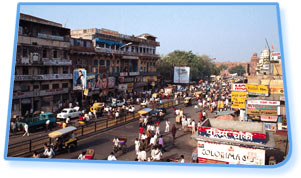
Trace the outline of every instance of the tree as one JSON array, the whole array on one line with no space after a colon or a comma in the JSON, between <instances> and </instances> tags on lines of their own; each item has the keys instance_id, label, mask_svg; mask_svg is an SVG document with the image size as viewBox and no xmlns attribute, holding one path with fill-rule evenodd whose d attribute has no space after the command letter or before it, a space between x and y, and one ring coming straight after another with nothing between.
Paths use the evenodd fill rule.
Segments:
<instances>
[{"instance_id":1,"label":"tree","mask_svg":"<svg viewBox=\"0 0 301 178\"><path fill-rule=\"evenodd\" d=\"M242 65L238 65L236 66L235 66L229 69L229 72L232 74L237 73L237 75L241 76L246 72L244 67Z\"/></svg>"},{"instance_id":2,"label":"tree","mask_svg":"<svg viewBox=\"0 0 301 178\"><path fill-rule=\"evenodd\" d=\"M211 59L206 55L199 56L195 54L192 53L192 51L187 51L189 52L177 50L171 53L170 52L167 56L163 56L160 60L158 60L156 64L157 68L163 78L172 80L173 78L173 68L176 66L185 66L190 67L190 74L191 80L197 81L201 79L207 78L211 75L216 74L219 72L217 67L213 64Z\"/></svg>"}]
</instances>

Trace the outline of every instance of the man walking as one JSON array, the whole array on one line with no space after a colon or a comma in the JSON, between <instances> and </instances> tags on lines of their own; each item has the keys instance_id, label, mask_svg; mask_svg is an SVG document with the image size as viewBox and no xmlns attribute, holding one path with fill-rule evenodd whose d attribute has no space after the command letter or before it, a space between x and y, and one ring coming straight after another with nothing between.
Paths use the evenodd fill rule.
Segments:
<instances>
[{"instance_id":1,"label":"man walking","mask_svg":"<svg viewBox=\"0 0 301 178\"><path fill-rule=\"evenodd\" d=\"M174 144L176 132L176 130L177 132L176 127L174 123L171 131L173 139L173 144Z\"/></svg>"},{"instance_id":2,"label":"man walking","mask_svg":"<svg viewBox=\"0 0 301 178\"><path fill-rule=\"evenodd\" d=\"M25 122L24 129L25 133L22 135L25 136L25 135L29 136L28 126Z\"/></svg>"},{"instance_id":3,"label":"man walking","mask_svg":"<svg viewBox=\"0 0 301 178\"><path fill-rule=\"evenodd\" d=\"M167 134L169 132L170 122L169 120L166 120L166 124L165 131Z\"/></svg>"}]
</instances>

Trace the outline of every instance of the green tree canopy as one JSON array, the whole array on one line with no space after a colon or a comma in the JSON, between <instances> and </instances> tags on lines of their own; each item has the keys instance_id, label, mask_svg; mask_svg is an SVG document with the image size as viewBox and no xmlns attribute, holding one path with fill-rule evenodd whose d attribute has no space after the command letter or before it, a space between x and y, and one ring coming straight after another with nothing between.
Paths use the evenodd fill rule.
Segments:
<instances>
[{"instance_id":1,"label":"green tree canopy","mask_svg":"<svg viewBox=\"0 0 301 178\"><path fill-rule=\"evenodd\" d=\"M240 76L241 76L246 72L244 67L241 65L237 65L239 66L235 66L229 69L229 72L232 74L236 73Z\"/></svg>"},{"instance_id":2,"label":"green tree canopy","mask_svg":"<svg viewBox=\"0 0 301 178\"><path fill-rule=\"evenodd\" d=\"M199 55L194 54L190 51L187 51L189 52L177 50L165 56L161 57L161 59L157 61L156 65L158 70L162 76L171 80L172 80L173 76L173 67L178 66L185 66L190 67L190 74L191 80L196 81L210 76L211 75L215 75L219 73L219 69L213 64L211 59L206 55L199 56Z\"/></svg>"}]
</instances>

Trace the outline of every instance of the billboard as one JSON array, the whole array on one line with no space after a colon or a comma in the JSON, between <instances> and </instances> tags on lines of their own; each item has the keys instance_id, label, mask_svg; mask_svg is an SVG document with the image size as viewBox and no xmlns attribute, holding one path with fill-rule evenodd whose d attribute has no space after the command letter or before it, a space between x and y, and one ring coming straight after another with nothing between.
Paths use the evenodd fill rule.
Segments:
<instances>
[{"instance_id":1,"label":"billboard","mask_svg":"<svg viewBox=\"0 0 301 178\"><path fill-rule=\"evenodd\" d=\"M268 86L264 85L258 85L248 84L246 85L247 93L250 95L257 95L264 96L268 96L269 93Z\"/></svg>"},{"instance_id":2,"label":"billboard","mask_svg":"<svg viewBox=\"0 0 301 178\"><path fill-rule=\"evenodd\" d=\"M247 108L247 114L258 115L258 116L265 115L280 115L280 101L275 101L257 100L248 100L246 110Z\"/></svg>"},{"instance_id":3,"label":"billboard","mask_svg":"<svg viewBox=\"0 0 301 178\"><path fill-rule=\"evenodd\" d=\"M233 84L232 85L232 91L237 91L246 92L247 91L246 88L246 84L242 83L235 83Z\"/></svg>"},{"instance_id":4,"label":"billboard","mask_svg":"<svg viewBox=\"0 0 301 178\"><path fill-rule=\"evenodd\" d=\"M190 83L190 67L174 67L174 83Z\"/></svg>"},{"instance_id":5,"label":"billboard","mask_svg":"<svg viewBox=\"0 0 301 178\"><path fill-rule=\"evenodd\" d=\"M85 69L75 69L73 72L73 90L83 90L87 88L87 73Z\"/></svg>"},{"instance_id":6,"label":"billboard","mask_svg":"<svg viewBox=\"0 0 301 178\"><path fill-rule=\"evenodd\" d=\"M198 157L212 160L216 160L225 162L231 164L235 164L254 165L265 165L265 151L266 150L243 147L229 145L214 143L206 142L202 141L198 141Z\"/></svg>"},{"instance_id":7,"label":"billboard","mask_svg":"<svg viewBox=\"0 0 301 178\"><path fill-rule=\"evenodd\" d=\"M246 92L238 91L232 91L231 94L232 108L237 108L244 109L245 107L246 99L248 96Z\"/></svg>"}]
</instances>

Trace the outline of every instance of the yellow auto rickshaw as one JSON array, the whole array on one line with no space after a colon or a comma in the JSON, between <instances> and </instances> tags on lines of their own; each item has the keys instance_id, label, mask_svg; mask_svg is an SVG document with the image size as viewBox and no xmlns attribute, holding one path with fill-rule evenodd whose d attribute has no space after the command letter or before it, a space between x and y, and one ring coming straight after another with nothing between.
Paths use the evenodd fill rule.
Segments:
<instances>
[{"instance_id":1,"label":"yellow auto rickshaw","mask_svg":"<svg viewBox=\"0 0 301 178\"><path fill-rule=\"evenodd\" d=\"M194 95L198 100L201 96L202 92L198 91L196 92L194 92Z\"/></svg>"},{"instance_id":2,"label":"yellow auto rickshaw","mask_svg":"<svg viewBox=\"0 0 301 178\"><path fill-rule=\"evenodd\" d=\"M90 111L93 113L95 109L96 111L97 112L102 112L102 111L104 107L104 103L94 103L92 107L90 107Z\"/></svg>"},{"instance_id":3,"label":"yellow auto rickshaw","mask_svg":"<svg viewBox=\"0 0 301 178\"><path fill-rule=\"evenodd\" d=\"M77 129L76 127L72 126L68 126L68 127L54 131L48 134L48 135L50 139L50 144L53 145L54 145L54 149L56 152L60 152L65 151L72 152L77 146L77 138L76 138L74 133Z\"/></svg>"},{"instance_id":4,"label":"yellow auto rickshaw","mask_svg":"<svg viewBox=\"0 0 301 178\"><path fill-rule=\"evenodd\" d=\"M192 98L190 97L185 97L184 100L184 104L186 107L192 104Z\"/></svg>"}]
</instances>

